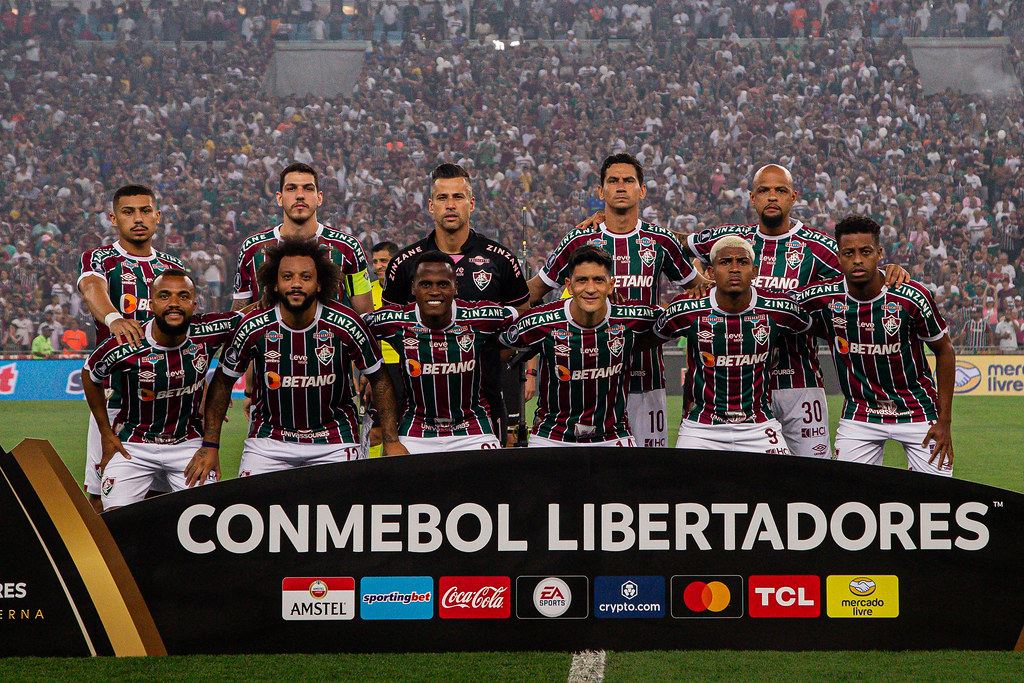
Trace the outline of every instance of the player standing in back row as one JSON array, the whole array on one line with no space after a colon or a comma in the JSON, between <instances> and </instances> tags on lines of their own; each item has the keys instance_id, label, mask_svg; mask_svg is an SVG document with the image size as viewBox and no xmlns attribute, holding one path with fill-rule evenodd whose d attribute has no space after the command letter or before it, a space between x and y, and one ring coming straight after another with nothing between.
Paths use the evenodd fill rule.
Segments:
<instances>
[{"instance_id":1,"label":"player standing in back row","mask_svg":"<svg viewBox=\"0 0 1024 683\"><path fill-rule=\"evenodd\" d=\"M752 285L765 292L791 293L808 286L840 275L835 239L790 218L790 213L797 196L790 170L771 163L759 169L753 177L750 200L758 216L758 223L749 225L723 225L694 233L687 238L687 249L707 264L716 241L727 235L738 235L752 243L757 272ZM782 424L785 438L793 455L824 458L829 456L828 411L815 340L810 334L788 336L780 348L771 371L772 412ZM905 280L909 275L898 266L890 265L887 277L892 282Z\"/></svg>"},{"instance_id":2,"label":"player standing in back row","mask_svg":"<svg viewBox=\"0 0 1024 683\"><path fill-rule=\"evenodd\" d=\"M569 275L568 264L573 251L585 245L597 246L612 255L615 291L621 301L634 301L650 306L658 306L660 302L660 284L663 273L673 284L688 288L705 281L693 269L687 260L682 243L673 232L639 219L639 203L647 195L642 165L634 156L623 153L607 157L602 164L599 196L605 203L602 221L593 221L569 232L549 256L543 268L529 282L531 304L536 304L549 292L562 286ZM627 409L630 425L639 446L667 447L666 413L667 405L662 347L640 351L632 362Z\"/></svg>"},{"instance_id":3,"label":"player standing in back row","mask_svg":"<svg viewBox=\"0 0 1024 683\"><path fill-rule=\"evenodd\" d=\"M845 399L835 441L835 457L844 461L881 464L887 438L903 443L909 469L952 477L951 411L955 380L955 355L946 324L928 290L914 280L889 288L878 266L882 251L879 242L880 226L868 217L848 216L836 226L839 262L844 276L811 287L798 294L798 302L816 321L815 331L829 340ZM923 349L926 344L935 354L938 392Z\"/></svg>"}]
</instances>

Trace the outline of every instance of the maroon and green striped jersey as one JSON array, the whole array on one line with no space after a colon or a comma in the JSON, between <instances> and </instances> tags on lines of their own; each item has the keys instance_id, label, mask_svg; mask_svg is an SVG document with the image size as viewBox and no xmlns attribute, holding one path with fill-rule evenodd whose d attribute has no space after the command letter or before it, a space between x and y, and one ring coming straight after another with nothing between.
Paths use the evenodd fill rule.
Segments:
<instances>
[{"instance_id":1,"label":"maroon and green striped jersey","mask_svg":"<svg viewBox=\"0 0 1024 683\"><path fill-rule=\"evenodd\" d=\"M538 275L548 286L560 290L565 287L569 259L573 251L582 246L589 245L601 247L612 255L616 291L627 301L636 301L652 307L660 305L661 275L665 275L670 282L682 286L693 280L696 275L685 254L685 249L676 234L671 231L640 220L634 230L624 234L611 233L605 224L569 231L552 252ZM643 393L665 388L663 354L662 347L658 346L638 353L632 364L629 393Z\"/></svg>"},{"instance_id":2,"label":"maroon and green striped jersey","mask_svg":"<svg viewBox=\"0 0 1024 683\"><path fill-rule=\"evenodd\" d=\"M453 303L453 320L444 329L430 329L421 322L416 303L401 306L386 306L366 317L374 336L389 342L399 352L405 395L399 432L401 436L424 437L437 437L493 434L491 408L481 391L483 360L481 349L496 343L496 336L517 318L515 308L458 300Z\"/></svg>"},{"instance_id":3,"label":"maroon and green striped jersey","mask_svg":"<svg viewBox=\"0 0 1024 683\"><path fill-rule=\"evenodd\" d=\"M280 307L252 311L243 319L226 347L221 367L228 377L240 377L251 360L254 364L252 411L248 436L297 443L358 443L357 414L354 406L349 368L352 363L365 374L374 374L382 365L380 347L361 318L351 309L337 302L318 304L314 321L303 330L292 330L281 321Z\"/></svg>"},{"instance_id":4,"label":"maroon and green striped jersey","mask_svg":"<svg viewBox=\"0 0 1024 683\"><path fill-rule=\"evenodd\" d=\"M112 427L120 440L137 443L173 444L202 437L202 416L201 407L206 384L206 373L211 361L243 316L237 312L194 315L184 342L172 348L159 345L152 336L153 321L146 323L144 339L139 347L118 343L116 337L109 337L91 355L84 368L99 385L108 380L122 398L121 405Z\"/></svg>"},{"instance_id":5,"label":"maroon and green striped jersey","mask_svg":"<svg viewBox=\"0 0 1024 683\"><path fill-rule=\"evenodd\" d=\"M703 230L687 237L687 249L705 263L709 263L711 250L718 238L730 235L737 235L747 240L753 247L758 271L752 285L762 292L792 293L809 286L840 275L835 239L794 220L791 230L779 236L766 235L760 232L758 224L746 225L724 225ZM810 335L790 335L785 341L771 370L771 389L823 387L815 339Z\"/></svg>"},{"instance_id":6,"label":"maroon and green striped jersey","mask_svg":"<svg viewBox=\"0 0 1024 683\"><path fill-rule=\"evenodd\" d=\"M319 223L315 237L320 244L328 248L332 261L342 269L344 292L347 297L345 304L353 296L370 292L371 288L367 273L367 262L362 248L357 239L348 234ZM237 269L234 285L233 299L258 301L261 295L257 274L258 270L265 260L265 248L275 244L283 239L280 232L282 225L248 237L239 248Z\"/></svg>"},{"instance_id":7,"label":"maroon and green striped jersey","mask_svg":"<svg viewBox=\"0 0 1024 683\"><path fill-rule=\"evenodd\" d=\"M501 343L511 348L525 350L536 347L539 351L538 387L538 403L532 430L534 435L564 442L602 442L633 436L625 413L633 350L637 337L652 328L661 309L644 305L609 305L606 319L595 328L583 328L573 321L570 312L571 299L564 299L532 309L500 335Z\"/></svg>"},{"instance_id":8,"label":"maroon and green striped jersey","mask_svg":"<svg viewBox=\"0 0 1024 683\"><path fill-rule=\"evenodd\" d=\"M754 289L750 304L742 313L727 313L717 306L714 287L708 295L699 299L677 299L663 312L654 329L656 334L665 340L685 336L687 341L687 368L684 383L684 419L706 424L762 423L773 418L770 406L771 393L769 372L774 352L793 334L806 333L810 326L810 317L786 296Z\"/></svg>"},{"instance_id":9,"label":"maroon and green striped jersey","mask_svg":"<svg viewBox=\"0 0 1024 683\"><path fill-rule=\"evenodd\" d=\"M816 324L816 331L821 331L829 341L845 399L842 418L873 423L903 423L937 419L937 395L933 376L925 356L924 343L940 340L947 332L947 327L930 293L919 283L911 281L893 288L884 287L878 296L868 302L855 299L848 294L845 279L841 277L811 287L797 294L798 303L810 313Z\"/></svg>"},{"instance_id":10,"label":"maroon and green striped jersey","mask_svg":"<svg viewBox=\"0 0 1024 683\"><path fill-rule=\"evenodd\" d=\"M78 283L87 277L98 276L106 281L110 301L125 318L143 323L151 317L150 306L150 285L160 272L169 268L186 269L185 264L178 258L169 254L153 250L149 257L140 257L129 254L118 242L89 250L82 255L82 268ZM96 321L96 342L98 347L109 335L109 329L100 321Z\"/></svg>"}]
</instances>

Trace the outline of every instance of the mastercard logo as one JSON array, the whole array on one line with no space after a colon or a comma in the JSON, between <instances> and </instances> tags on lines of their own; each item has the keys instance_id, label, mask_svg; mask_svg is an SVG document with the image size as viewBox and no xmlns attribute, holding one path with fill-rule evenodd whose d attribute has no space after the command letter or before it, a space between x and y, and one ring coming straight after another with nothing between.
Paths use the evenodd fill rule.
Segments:
<instances>
[{"instance_id":1,"label":"mastercard logo","mask_svg":"<svg viewBox=\"0 0 1024 683\"><path fill-rule=\"evenodd\" d=\"M841 337L837 337L835 342L837 351L841 354L848 354L850 350L849 342L845 339Z\"/></svg>"},{"instance_id":2,"label":"mastercard logo","mask_svg":"<svg viewBox=\"0 0 1024 683\"><path fill-rule=\"evenodd\" d=\"M703 364L707 367L715 367L715 357L713 354L706 352L701 352L701 357Z\"/></svg>"},{"instance_id":3,"label":"mastercard logo","mask_svg":"<svg viewBox=\"0 0 1024 683\"><path fill-rule=\"evenodd\" d=\"M700 581L695 581L687 586L684 592L684 603L688 609L694 612L709 611L715 613L721 612L730 605L732 598L731 590L721 581L712 581L707 583Z\"/></svg>"},{"instance_id":4,"label":"mastercard logo","mask_svg":"<svg viewBox=\"0 0 1024 683\"><path fill-rule=\"evenodd\" d=\"M408 372L411 377L417 377L421 375L422 371L422 365L420 362L409 359L408 362Z\"/></svg>"},{"instance_id":5,"label":"mastercard logo","mask_svg":"<svg viewBox=\"0 0 1024 683\"><path fill-rule=\"evenodd\" d=\"M275 390L281 388L281 377L277 373L269 372L266 375L266 383L269 389Z\"/></svg>"},{"instance_id":6,"label":"mastercard logo","mask_svg":"<svg viewBox=\"0 0 1024 683\"><path fill-rule=\"evenodd\" d=\"M140 400L148 402L155 400L156 396L154 392L148 389L140 388L138 392Z\"/></svg>"},{"instance_id":7,"label":"mastercard logo","mask_svg":"<svg viewBox=\"0 0 1024 683\"><path fill-rule=\"evenodd\" d=\"M562 381L570 381L571 375L569 369L564 366L557 364L555 368L559 378Z\"/></svg>"},{"instance_id":8,"label":"mastercard logo","mask_svg":"<svg viewBox=\"0 0 1024 683\"><path fill-rule=\"evenodd\" d=\"M134 312L138 309L138 300L135 296L128 294L122 295L121 303L121 307L124 314L130 314Z\"/></svg>"}]
</instances>

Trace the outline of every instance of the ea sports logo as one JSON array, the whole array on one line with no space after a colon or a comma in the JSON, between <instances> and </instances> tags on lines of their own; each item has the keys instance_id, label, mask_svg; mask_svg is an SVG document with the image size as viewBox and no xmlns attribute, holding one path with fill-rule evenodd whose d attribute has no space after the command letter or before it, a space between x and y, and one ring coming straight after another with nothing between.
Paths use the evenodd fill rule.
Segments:
<instances>
[{"instance_id":1,"label":"ea sports logo","mask_svg":"<svg viewBox=\"0 0 1024 683\"><path fill-rule=\"evenodd\" d=\"M555 367L559 380L564 381L570 381L571 375L569 369L564 366L560 365L556 365Z\"/></svg>"},{"instance_id":2,"label":"ea sports logo","mask_svg":"<svg viewBox=\"0 0 1024 683\"><path fill-rule=\"evenodd\" d=\"M713 354L706 352L701 352L701 357L703 364L707 367L715 367L715 357Z\"/></svg>"},{"instance_id":3,"label":"ea sports logo","mask_svg":"<svg viewBox=\"0 0 1024 683\"><path fill-rule=\"evenodd\" d=\"M281 385L281 377L277 373L271 372L266 372L266 383L268 388L272 390L280 389Z\"/></svg>"},{"instance_id":4,"label":"ea sports logo","mask_svg":"<svg viewBox=\"0 0 1024 683\"><path fill-rule=\"evenodd\" d=\"M538 583L533 592L533 601L537 610L545 617L559 617L568 610L572 599L571 590L566 582L559 578L549 577Z\"/></svg>"},{"instance_id":5,"label":"ea sports logo","mask_svg":"<svg viewBox=\"0 0 1024 683\"><path fill-rule=\"evenodd\" d=\"M310 585L309 590L311 597L318 600L322 599L328 594L328 588L325 582L320 579L316 580Z\"/></svg>"},{"instance_id":6,"label":"ea sports logo","mask_svg":"<svg viewBox=\"0 0 1024 683\"><path fill-rule=\"evenodd\" d=\"M420 362L410 359L409 358L407 365L408 374L412 377L417 377L421 375L422 371L422 365Z\"/></svg>"},{"instance_id":7,"label":"ea sports logo","mask_svg":"<svg viewBox=\"0 0 1024 683\"><path fill-rule=\"evenodd\" d=\"M694 612L702 612L706 610L712 612L720 612L730 605L732 595L729 589L723 582L713 581L706 583L697 580L687 586L684 592L684 603L688 609Z\"/></svg>"}]
</instances>

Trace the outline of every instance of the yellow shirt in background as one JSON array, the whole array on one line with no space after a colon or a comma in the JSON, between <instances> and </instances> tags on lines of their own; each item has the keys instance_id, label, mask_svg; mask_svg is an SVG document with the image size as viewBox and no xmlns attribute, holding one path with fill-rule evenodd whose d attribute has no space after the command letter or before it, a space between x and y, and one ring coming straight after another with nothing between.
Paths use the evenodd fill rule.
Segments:
<instances>
[{"instance_id":1,"label":"yellow shirt in background","mask_svg":"<svg viewBox=\"0 0 1024 683\"><path fill-rule=\"evenodd\" d=\"M384 341L380 341L383 359L386 364L398 364L400 360L399 356L393 347L388 343ZM374 310L380 309L382 305L382 294L383 288L379 279L371 283L371 288Z\"/></svg>"}]
</instances>

